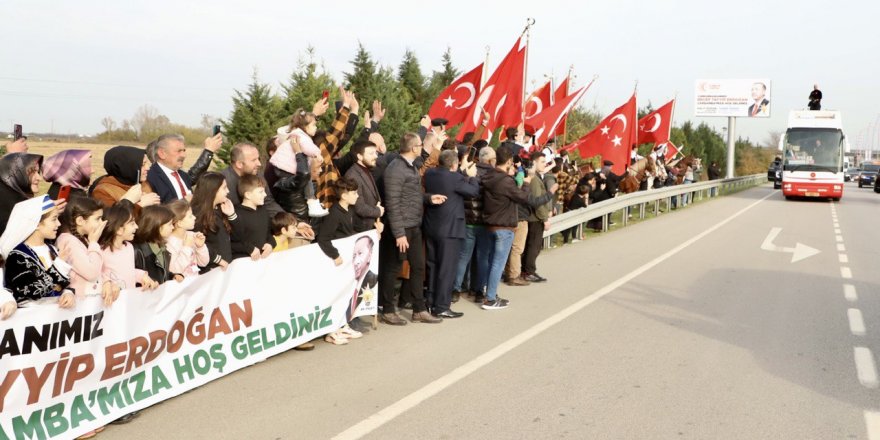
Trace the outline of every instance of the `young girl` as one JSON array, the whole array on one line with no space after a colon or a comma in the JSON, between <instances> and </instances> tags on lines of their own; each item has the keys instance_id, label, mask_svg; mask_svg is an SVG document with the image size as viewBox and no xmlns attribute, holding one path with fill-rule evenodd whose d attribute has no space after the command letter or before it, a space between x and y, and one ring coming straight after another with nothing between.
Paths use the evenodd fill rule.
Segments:
<instances>
[{"instance_id":1,"label":"young girl","mask_svg":"<svg viewBox=\"0 0 880 440\"><path fill-rule=\"evenodd\" d=\"M69 256L64 260L73 267L70 276L70 287L79 299L89 296L103 295L106 306L110 305L118 298L119 290L118 286L113 283L105 282L101 275L103 263L103 258L99 244L99 239L107 223L102 219L103 211L100 204L95 200L81 196L72 196L60 218L61 232L56 241L59 250Z\"/></svg>"},{"instance_id":2,"label":"young girl","mask_svg":"<svg viewBox=\"0 0 880 440\"><path fill-rule=\"evenodd\" d=\"M104 210L105 227L99 241L103 260L102 275L104 279L112 281L121 289L130 289L135 288L140 284L144 290L151 290L157 287L158 283L152 279L146 271L136 268L134 247L130 242L134 240L135 232L138 228L133 215L133 205L129 202L120 202Z\"/></svg>"},{"instance_id":3,"label":"young girl","mask_svg":"<svg viewBox=\"0 0 880 440\"><path fill-rule=\"evenodd\" d=\"M323 221L317 237L317 241L320 247L329 258L333 259L335 266L343 265L343 260L338 251L332 244L332 240L348 237L355 234L353 224L351 208L358 200L357 183L347 178L343 178L335 182L335 193L339 199L331 206L329 215ZM349 339L356 339L363 336L362 332L353 329L347 324L340 329L327 335L325 341L335 345L342 345L347 344Z\"/></svg>"},{"instance_id":4,"label":"young girl","mask_svg":"<svg viewBox=\"0 0 880 440\"><path fill-rule=\"evenodd\" d=\"M165 246L173 231L174 213L165 205L153 205L143 209L137 223L138 228L134 236L135 258L135 266L139 269L145 270L151 278L160 284L173 279L179 281L183 281L183 276L170 270L170 255Z\"/></svg>"},{"instance_id":5,"label":"young girl","mask_svg":"<svg viewBox=\"0 0 880 440\"><path fill-rule=\"evenodd\" d=\"M232 260L231 235L233 228L238 228L238 219L232 203L227 197L229 192L225 178L222 174L214 172L207 172L200 177L193 194L192 202L192 210L196 218L195 225L195 231L205 234L210 263L200 271L204 273L219 266L224 270Z\"/></svg>"},{"instance_id":6,"label":"young girl","mask_svg":"<svg viewBox=\"0 0 880 440\"><path fill-rule=\"evenodd\" d=\"M174 229L172 234L169 238L166 247L171 256L170 263L171 272L181 274L185 277L195 276L199 274L199 268L207 266L210 261L208 248L205 243L206 237L202 232L192 232L195 226L195 218L189 203L185 200L177 200L166 206L174 213Z\"/></svg>"},{"instance_id":7,"label":"young girl","mask_svg":"<svg viewBox=\"0 0 880 440\"><path fill-rule=\"evenodd\" d=\"M319 166L323 161L320 148L316 145L313 139L317 130L317 116L313 113L298 108L291 118L289 126L278 128L278 138L283 141L276 151L270 158L269 162L277 169L293 175L297 175L297 170L301 165L297 164L296 157L297 152L293 147L298 144L301 151L308 159L308 167ZM309 216L316 217L326 216L329 212L322 207L315 195L314 186L309 182L303 189L303 195L307 200ZM301 175L304 170L300 170Z\"/></svg>"},{"instance_id":8,"label":"young girl","mask_svg":"<svg viewBox=\"0 0 880 440\"><path fill-rule=\"evenodd\" d=\"M75 300L74 292L68 288L71 268L64 260L67 255L60 255L57 249L46 241L56 239L59 226L58 211L53 201L47 196L33 198L17 203L11 212L9 224L0 238L0 253L6 259L4 278L4 284L13 294L14 298L18 304L53 297L58 297L59 306L63 308L73 307Z\"/></svg>"}]
</instances>

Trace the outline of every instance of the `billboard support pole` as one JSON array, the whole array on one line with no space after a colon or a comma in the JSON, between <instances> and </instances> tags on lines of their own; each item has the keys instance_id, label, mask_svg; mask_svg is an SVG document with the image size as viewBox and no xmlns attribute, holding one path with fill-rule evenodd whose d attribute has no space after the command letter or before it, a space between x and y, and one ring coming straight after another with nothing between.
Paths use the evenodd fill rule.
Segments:
<instances>
[{"instance_id":1,"label":"billboard support pole","mask_svg":"<svg viewBox=\"0 0 880 440\"><path fill-rule=\"evenodd\" d=\"M727 150L727 167L726 178L733 178L735 173L734 169L735 167L735 137L736 117L728 117L728 128L727 132L728 136L727 143L728 143Z\"/></svg>"}]
</instances>

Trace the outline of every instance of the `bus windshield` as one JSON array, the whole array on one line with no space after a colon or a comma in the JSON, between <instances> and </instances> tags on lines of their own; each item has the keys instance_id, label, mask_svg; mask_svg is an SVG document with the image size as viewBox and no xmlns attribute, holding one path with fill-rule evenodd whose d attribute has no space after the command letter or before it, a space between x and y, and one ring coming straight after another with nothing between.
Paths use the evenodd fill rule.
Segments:
<instances>
[{"instance_id":1,"label":"bus windshield","mask_svg":"<svg viewBox=\"0 0 880 440\"><path fill-rule=\"evenodd\" d=\"M842 135L840 130L836 129L808 128L792 128L786 131L784 153L784 170L789 171L825 171L835 173L841 171L841 160L840 156Z\"/></svg>"}]
</instances>

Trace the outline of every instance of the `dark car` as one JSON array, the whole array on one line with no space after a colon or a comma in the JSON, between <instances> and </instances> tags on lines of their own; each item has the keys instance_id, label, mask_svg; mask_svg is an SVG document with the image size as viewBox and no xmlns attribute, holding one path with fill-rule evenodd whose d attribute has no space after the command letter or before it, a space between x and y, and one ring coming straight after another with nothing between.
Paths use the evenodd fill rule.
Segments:
<instances>
[{"instance_id":1,"label":"dark car","mask_svg":"<svg viewBox=\"0 0 880 440\"><path fill-rule=\"evenodd\" d=\"M858 184L859 188L866 186L874 186L878 171L880 171L880 165L874 164L863 164L858 178Z\"/></svg>"},{"instance_id":2,"label":"dark car","mask_svg":"<svg viewBox=\"0 0 880 440\"><path fill-rule=\"evenodd\" d=\"M854 180L858 175L860 171L858 168L849 168L845 170L844 175L844 180L845 182L854 181Z\"/></svg>"},{"instance_id":3,"label":"dark car","mask_svg":"<svg viewBox=\"0 0 880 440\"><path fill-rule=\"evenodd\" d=\"M769 181L775 181L777 178L777 171L781 171L781 162L777 161L773 161L768 168L767 176Z\"/></svg>"},{"instance_id":4,"label":"dark car","mask_svg":"<svg viewBox=\"0 0 880 440\"><path fill-rule=\"evenodd\" d=\"M874 183L874 192L876 193L880 193L880 178L876 178L875 176Z\"/></svg>"}]
</instances>

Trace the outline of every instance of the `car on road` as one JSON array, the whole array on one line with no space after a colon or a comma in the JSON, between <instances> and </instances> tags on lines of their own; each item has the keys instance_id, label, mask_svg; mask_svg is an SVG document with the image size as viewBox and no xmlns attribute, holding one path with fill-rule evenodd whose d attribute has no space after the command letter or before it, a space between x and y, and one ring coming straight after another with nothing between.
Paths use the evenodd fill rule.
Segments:
<instances>
[{"instance_id":1,"label":"car on road","mask_svg":"<svg viewBox=\"0 0 880 440\"><path fill-rule=\"evenodd\" d=\"M876 178L875 176L874 183L874 192L876 193L880 193L880 178Z\"/></svg>"},{"instance_id":2,"label":"car on road","mask_svg":"<svg viewBox=\"0 0 880 440\"><path fill-rule=\"evenodd\" d=\"M777 173L782 171L781 162L779 161L772 161L768 168L767 176L769 181L776 181Z\"/></svg>"},{"instance_id":3,"label":"car on road","mask_svg":"<svg viewBox=\"0 0 880 440\"><path fill-rule=\"evenodd\" d=\"M858 176L860 170L857 168L847 168L844 174L844 180L845 182L850 181L854 181Z\"/></svg>"},{"instance_id":4,"label":"car on road","mask_svg":"<svg viewBox=\"0 0 880 440\"><path fill-rule=\"evenodd\" d=\"M858 185L860 189L864 186L874 186L878 171L880 171L880 164L863 164L858 178Z\"/></svg>"}]
</instances>

